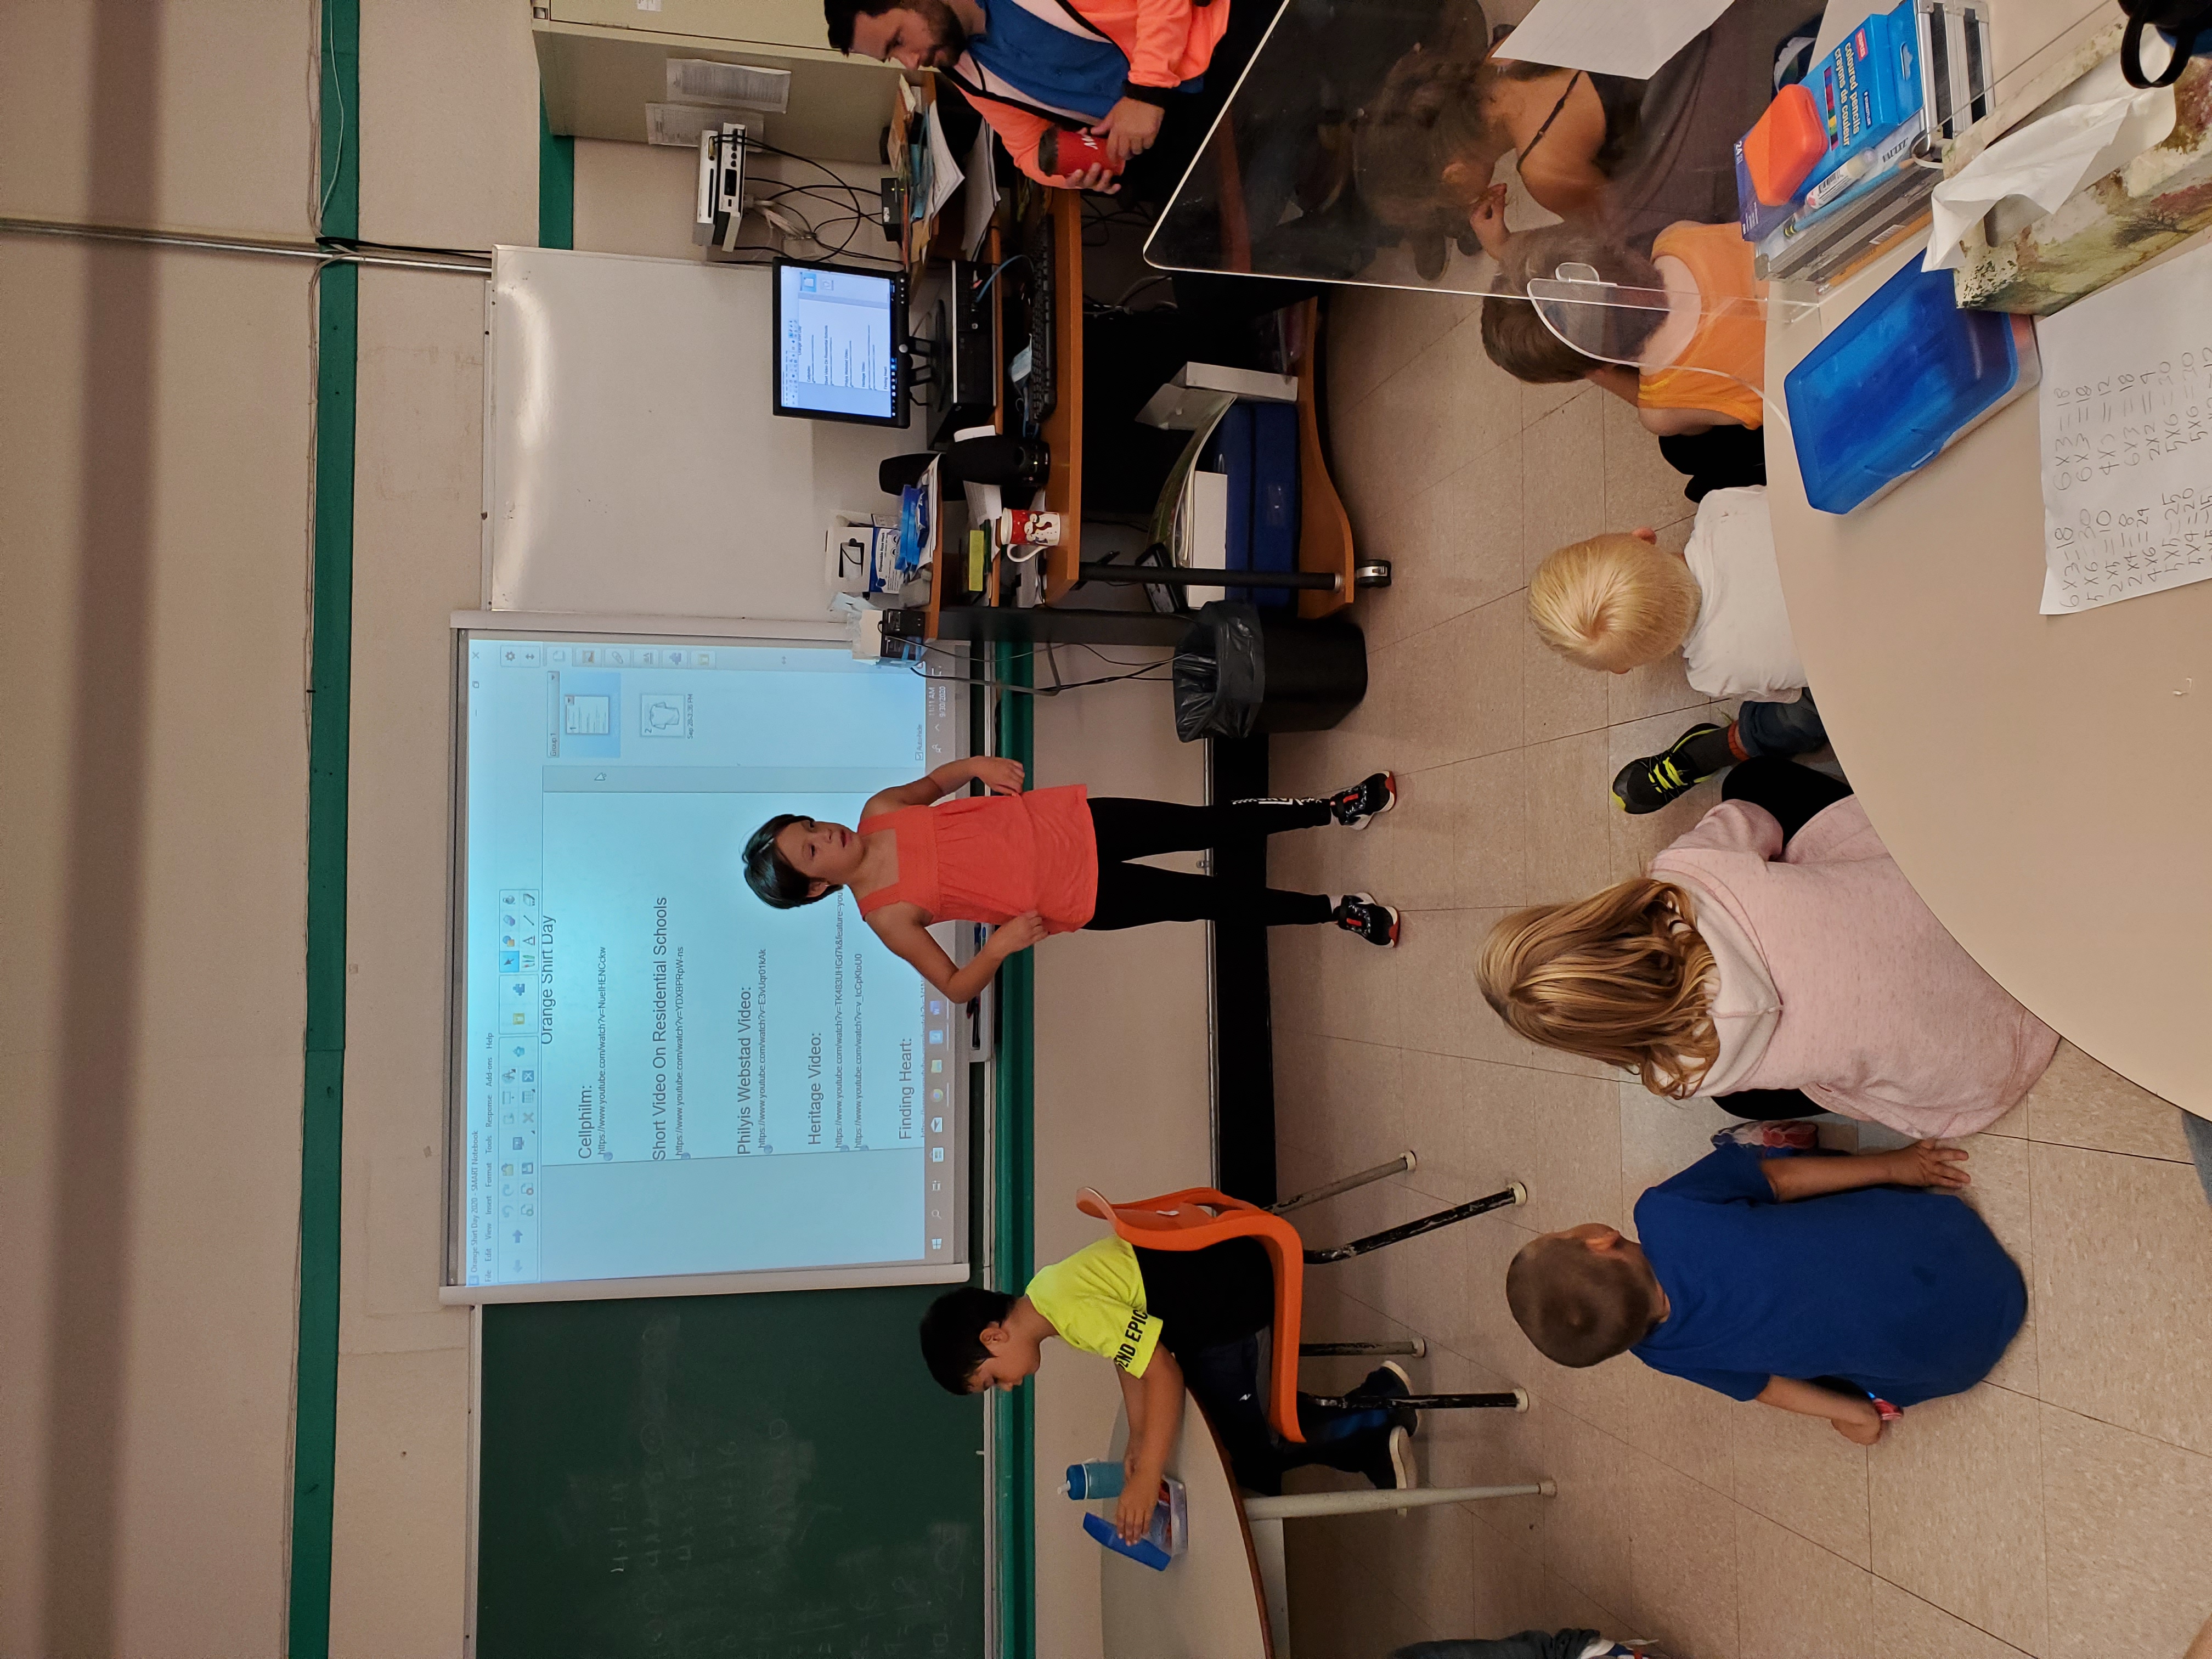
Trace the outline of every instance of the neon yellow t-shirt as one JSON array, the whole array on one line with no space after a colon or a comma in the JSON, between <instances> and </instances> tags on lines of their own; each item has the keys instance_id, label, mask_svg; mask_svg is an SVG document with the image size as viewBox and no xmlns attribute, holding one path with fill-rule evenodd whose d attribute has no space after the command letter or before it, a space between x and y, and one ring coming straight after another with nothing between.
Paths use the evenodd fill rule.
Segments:
<instances>
[{"instance_id":1,"label":"neon yellow t-shirt","mask_svg":"<svg viewBox=\"0 0 2212 1659\"><path fill-rule=\"evenodd\" d=\"M1147 1310L1144 1283L1133 1248L1118 1236L1109 1236L1036 1273L1025 1290L1029 1300L1071 1346L1105 1358L1132 1376L1142 1377L1157 1347L1164 1322Z\"/></svg>"}]
</instances>

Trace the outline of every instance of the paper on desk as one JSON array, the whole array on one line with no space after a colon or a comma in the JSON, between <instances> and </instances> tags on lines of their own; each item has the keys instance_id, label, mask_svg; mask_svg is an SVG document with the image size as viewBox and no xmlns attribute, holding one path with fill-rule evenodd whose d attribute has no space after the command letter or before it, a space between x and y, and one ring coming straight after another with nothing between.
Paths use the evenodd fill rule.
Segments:
<instances>
[{"instance_id":1,"label":"paper on desk","mask_svg":"<svg viewBox=\"0 0 2212 1659\"><path fill-rule=\"evenodd\" d=\"M2112 284L2036 324L2042 379L2038 391L2047 568L2040 612L2048 616L2081 611L2212 577L2212 246Z\"/></svg>"},{"instance_id":2,"label":"paper on desk","mask_svg":"<svg viewBox=\"0 0 2212 1659\"><path fill-rule=\"evenodd\" d=\"M1923 267L1926 271L1957 268L1964 260L1961 238L1999 202L2011 196L2027 197L2046 213L2055 210L2084 184L2112 171L2167 136L2176 118L2173 90L2166 87L2058 110L1995 142L1954 176L1936 185L1932 198L1932 228Z\"/></svg>"},{"instance_id":3,"label":"paper on desk","mask_svg":"<svg viewBox=\"0 0 2212 1659\"><path fill-rule=\"evenodd\" d=\"M953 157L940 124L936 106L933 102L924 118L930 162L931 186L923 218L933 218L963 180L962 170Z\"/></svg>"},{"instance_id":4,"label":"paper on desk","mask_svg":"<svg viewBox=\"0 0 2212 1659\"><path fill-rule=\"evenodd\" d=\"M1543 64L1646 80L1725 11L1729 0L1539 0L1498 50L1499 58Z\"/></svg>"},{"instance_id":5,"label":"paper on desk","mask_svg":"<svg viewBox=\"0 0 2212 1659\"><path fill-rule=\"evenodd\" d=\"M970 185L964 204L962 251L970 259L981 258L990 222L999 198L993 156L994 129L987 123L979 123L977 137L968 161L967 174Z\"/></svg>"}]
</instances>

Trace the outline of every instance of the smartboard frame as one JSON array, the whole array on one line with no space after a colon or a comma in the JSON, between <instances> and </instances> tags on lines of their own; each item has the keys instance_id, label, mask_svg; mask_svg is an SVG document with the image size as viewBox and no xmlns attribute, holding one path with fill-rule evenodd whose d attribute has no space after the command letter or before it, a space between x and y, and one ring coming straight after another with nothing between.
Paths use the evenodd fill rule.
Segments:
<instances>
[{"instance_id":1,"label":"smartboard frame","mask_svg":"<svg viewBox=\"0 0 2212 1659\"><path fill-rule=\"evenodd\" d=\"M453 613L453 695L447 892L445 1248L439 1299L447 1304L680 1296L964 1282L971 1273L969 1227L970 1114L965 1089L945 1091L945 1211L951 1246L948 1259L495 1285L465 1283L465 1127L470 1031L465 1003L469 650L472 640L578 641L647 646L773 647L844 652L848 636L835 625L674 617L555 615L501 611ZM927 729L927 762L932 766L969 753L969 684L957 650L928 672L932 684ZM949 1073L963 1076L977 1051L975 1019L963 1016L951 1020L945 1062ZM975 929L948 921L930 930L957 963L973 956Z\"/></svg>"}]
</instances>

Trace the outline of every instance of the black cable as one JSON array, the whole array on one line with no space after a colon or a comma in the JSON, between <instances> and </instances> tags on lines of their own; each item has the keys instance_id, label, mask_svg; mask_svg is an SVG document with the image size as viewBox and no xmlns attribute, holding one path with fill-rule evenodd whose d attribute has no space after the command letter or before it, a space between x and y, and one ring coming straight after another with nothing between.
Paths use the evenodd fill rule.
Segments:
<instances>
[{"instance_id":1,"label":"black cable","mask_svg":"<svg viewBox=\"0 0 2212 1659\"><path fill-rule=\"evenodd\" d=\"M484 261L488 265L493 256L489 249L464 249L389 243L362 239L319 234L313 239L317 246L349 253L434 256Z\"/></svg>"},{"instance_id":2,"label":"black cable","mask_svg":"<svg viewBox=\"0 0 2212 1659\"><path fill-rule=\"evenodd\" d=\"M928 674L920 663L908 662L908 671L927 680L978 685L992 690L1034 696L1054 696L1063 690L1143 679L1154 683L1169 683L1170 677L1154 672L1161 669L1172 670L1173 660L1146 665L1133 672L1076 681L1058 681L1048 687L1024 686L986 677L979 680L964 676ZM946 652L946 647L927 641L918 641L925 653ZM1036 652L1032 645L1030 654L1033 664ZM1047 641L1048 660L1053 642ZM1097 654L1095 647L1084 647ZM1057 675L1056 662L1051 665Z\"/></svg>"},{"instance_id":3,"label":"black cable","mask_svg":"<svg viewBox=\"0 0 2212 1659\"><path fill-rule=\"evenodd\" d=\"M881 200L881 191L852 184L817 159L796 154L748 135L744 142L750 149L799 161L822 172L839 187L858 197L863 194L873 196Z\"/></svg>"},{"instance_id":4,"label":"black cable","mask_svg":"<svg viewBox=\"0 0 2212 1659\"><path fill-rule=\"evenodd\" d=\"M744 142L750 149L799 161L823 173L836 191L843 192L850 200L851 230L834 245L821 236L821 226L810 226L806 237L834 258L847 258L899 269L901 262L895 258L867 252L854 252L852 246L864 223L880 223L881 191L848 182L820 161L769 143L749 135ZM836 204L835 198L820 185L794 184L780 179L770 181L782 187L765 199L774 201L788 193L807 193ZM872 197L878 202L878 214L870 215L863 204L863 197ZM824 224L843 223L845 215L825 220Z\"/></svg>"}]
</instances>

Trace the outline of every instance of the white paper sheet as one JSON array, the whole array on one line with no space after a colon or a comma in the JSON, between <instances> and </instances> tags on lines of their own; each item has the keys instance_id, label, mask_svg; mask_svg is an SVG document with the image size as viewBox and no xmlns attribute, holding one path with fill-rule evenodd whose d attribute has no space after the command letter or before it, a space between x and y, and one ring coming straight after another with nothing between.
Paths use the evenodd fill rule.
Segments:
<instances>
[{"instance_id":1,"label":"white paper sheet","mask_svg":"<svg viewBox=\"0 0 2212 1659\"><path fill-rule=\"evenodd\" d=\"M994 131L988 123L979 123L976 142L971 149L966 171L969 188L964 201L962 249L970 259L981 258L991 218L999 200L993 157Z\"/></svg>"},{"instance_id":2,"label":"white paper sheet","mask_svg":"<svg viewBox=\"0 0 2212 1659\"><path fill-rule=\"evenodd\" d=\"M925 216L933 217L939 211L963 181L963 174L948 146L933 103L925 117L927 145L931 165L931 188Z\"/></svg>"},{"instance_id":3,"label":"white paper sheet","mask_svg":"<svg viewBox=\"0 0 2212 1659\"><path fill-rule=\"evenodd\" d=\"M1645 80L1725 11L1729 0L1539 0L1498 49L1499 57Z\"/></svg>"},{"instance_id":4,"label":"white paper sheet","mask_svg":"<svg viewBox=\"0 0 2212 1659\"><path fill-rule=\"evenodd\" d=\"M2049 616L2081 611L2212 577L2212 247L2204 247L2104 289L2035 325L2042 369L2039 397L2047 568L2040 612Z\"/></svg>"}]
</instances>

